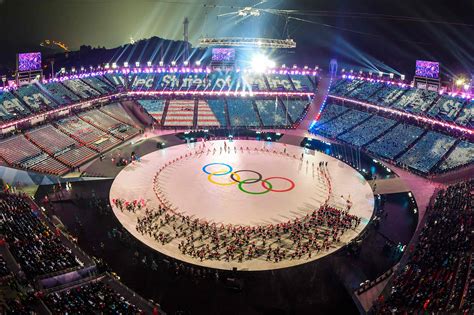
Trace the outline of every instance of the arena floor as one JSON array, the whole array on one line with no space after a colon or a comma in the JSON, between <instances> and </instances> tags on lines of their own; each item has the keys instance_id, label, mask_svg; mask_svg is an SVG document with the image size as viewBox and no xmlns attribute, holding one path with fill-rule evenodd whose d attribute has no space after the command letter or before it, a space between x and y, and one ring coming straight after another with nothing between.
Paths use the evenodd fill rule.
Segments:
<instances>
[{"instance_id":1,"label":"arena floor","mask_svg":"<svg viewBox=\"0 0 474 315\"><path fill-rule=\"evenodd\" d=\"M344 233L339 243L335 244L327 251L322 251L310 257L276 262L267 261L262 257L239 262L233 261L200 260L180 252L177 239L163 245L151 237L138 233L135 227L138 217L144 216L144 210L134 212L122 211L113 205L113 211L120 222L129 232L146 245L164 254L189 263L218 269L265 270L289 267L315 260L331 253L348 243L364 229L373 213L374 197L371 187L357 171L340 161L321 153L310 151L305 152L303 148L279 143L243 140L230 141L217 141L179 145L150 153L122 170L114 180L110 192L110 200L122 199L127 201L142 200L149 209L155 209L162 202L175 211L199 220L217 224L251 226L275 224L303 217L326 202L343 209L351 203L350 214L362 217L362 223L355 229ZM320 162L328 162L327 171L328 176L324 176L318 168Z\"/></svg>"}]
</instances>

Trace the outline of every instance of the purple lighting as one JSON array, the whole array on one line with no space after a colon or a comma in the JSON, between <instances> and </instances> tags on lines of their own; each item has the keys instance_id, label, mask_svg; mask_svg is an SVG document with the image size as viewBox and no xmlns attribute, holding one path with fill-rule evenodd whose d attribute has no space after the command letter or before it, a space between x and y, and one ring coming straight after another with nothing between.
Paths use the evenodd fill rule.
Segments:
<instances>
[{"instance_id":1,"label":"purple lighting","mask_svg":"<svg viewBox=\"0 0 474 315\"><path fill-rule=\"evenodd\" d=\"M35 52L33 53L24 53L18 54L17 60L18 64L18 70L21 71L33 71L40 70L42 61L40 52Z\"/></svg>"}]
</instances>

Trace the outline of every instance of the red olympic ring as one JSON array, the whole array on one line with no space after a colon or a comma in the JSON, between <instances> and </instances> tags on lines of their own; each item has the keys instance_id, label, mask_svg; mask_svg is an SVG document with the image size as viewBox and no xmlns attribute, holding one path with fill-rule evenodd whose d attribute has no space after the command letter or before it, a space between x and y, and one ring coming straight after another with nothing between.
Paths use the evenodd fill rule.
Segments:
<instances>
[{"instance_id":1,"label":"red olympic ring","mask_svg":"<svg viewBox=\"0 0 474 315\"><path fill-rule=\"evenodd\" d=\"M290 191L295 188L295 183L290 179L283 177L269 177L267 178L261 182L261 183L264 188L273 192L286 192ZM266 181L270 180L272 179L279 179L284 180L290 183L290 187L286 189L275 189L267 187Z\"/></svg>"}]
</instances>

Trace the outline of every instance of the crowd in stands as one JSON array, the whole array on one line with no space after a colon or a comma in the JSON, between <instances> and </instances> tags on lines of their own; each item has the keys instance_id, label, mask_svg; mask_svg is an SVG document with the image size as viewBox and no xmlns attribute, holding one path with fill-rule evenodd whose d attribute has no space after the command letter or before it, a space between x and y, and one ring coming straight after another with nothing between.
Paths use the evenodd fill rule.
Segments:
<instances>
[{"instance_id":1,"label":"crowd in stands","mask_svg":"<svg viewBox=\"0 0 474 315\"><path fill-rule=\"evenodd\" d=\"M263 124L265 127L280 126L285 126L289 124L286 114L279 101L277 99L273 100L255 100L255 103Z\"/></svg>"},{"instance_id":2,"label":"crowd in stands","mask_svg":"<svg viewBox=\"0 0 474 315\"><path fill-rule=\"evenodd\" d=\"M43 221L38 209L33 209L31 204L25 197L6 193L0 193L0 220L1 224L0 233L8 244L12 254L21 267L26 276L30 279L39 276L80 266L82 264L68 247L62 243L56 231L51 230Z\"/></svg>"},{"instance_id":3,"label":"crowd in stands","mask_svg":"<svg viewBox=\"0 0 474 315\"><path fill-rule=\"evenodd\" d=\"M453 150L447 157L440 166L440 170L447 170L457 168L468 164L473 162L474 158L474 144L470 142L466 141L460 141Z\"/></svg>"},{"instance_id":4,"label":"crowd in stands","mask_svg":"<svg viewBox=\"0 0 474 315\"><path fill-rule=\"evenodd\" d=\"M55 314L143 314L142 310L127 300L126 298L116 291L108 284L101 281L93 281L88 283L75 287L61 291L48 294L44 298L45 303L50 310Z\"/></svg>"},{"instance_id":5,"label":"crowd in stands","mask_svg":"<svg viewBox=\"0 0 474 315\"><path fill-rule=\"evenodd\" d=\"M243 126L250 127L261 126L254 108L252 100L236 98L234 99L227 98L228 112L231 126Z\"/></svg>"},{"instance_id":6,"label":"crowd in stands","mask_svg":"<svg viewBox=\"0 0 474 315\"><path fill-rule=\"evenodd\" d=\"M284 103L284 105L292 121L295 122L301 117L311 102L311 100L309 99L293 100L287 99L281 98L283 99L279 99Z\"/></svg>"},{"instance_id":7,"label":"crowd in stands","mask_svg":"<svg viewBox=\"0 0 474 315\"><path fill-rule=\"evenodd\" d=\"M424 113L430 108L433 103L440 96L437 92L420 89L410 89L396 100L392 103L391 107L417 114Z\"/></svg>"},{"instance_id":8,"label":"crowd in stands","mask_svg":"<svg viewBox=\"0 0 474 315\"><path fill-rule=\"evenodd\" d=\"M347 130L355 126L370 117L370 114L356 110L351 110L341 115L334 119L324 124L318 124L314 126L313 131L319 134L320 133L326 136L332 137L336 137Z\"/></svg>"},{"instance_id":9,"label":"crowd in stands","mask_svg":"<svg viewBox=\"0 0 474 315\"><path fill-rule=\"evenodd\" d=\"M389 129L396 124L396 121L379 116L375 115L370 118L349 131L345 133L338 137L339 139L357 146L361 146L365 145L369 142L378 137L384 132Z\"/></svg>"},{"instance_id":10,"label":"crowd in stands","mask_svg":"<svg viewBox=\"0 0 474 315\"><path fill-rule=\"evenodd\" d=\"M375 309L377 313L385 314L394 313L400 314L439 313L460 313L469 314L473 312L472 293L473 288L472 270L474 247L472 232L474 228L474 214L472 203L473 181L456 184L439 192L432 207L427 210L427 217L415 248L409 250L408 262L394 279L389 297L380 300Z\"/></svg>"}]
</instances>

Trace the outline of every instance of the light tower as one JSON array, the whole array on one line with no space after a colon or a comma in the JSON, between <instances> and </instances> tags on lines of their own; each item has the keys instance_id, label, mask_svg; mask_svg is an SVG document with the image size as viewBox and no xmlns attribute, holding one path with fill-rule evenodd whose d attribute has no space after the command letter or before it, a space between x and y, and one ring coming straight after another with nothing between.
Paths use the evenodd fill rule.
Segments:
<instances>
[{"instance_id":1,"label":"light tower","mask_svg":"<svg viewBox=\"0 0 474 315\"><path fill-rule=\"evenodd\" d=\"M189 20L186 16L183 22L184 32L183 30L184 43L185 47L184 56L184 61L188 61L189 59Z\"/></svg>"}]
</instances>

